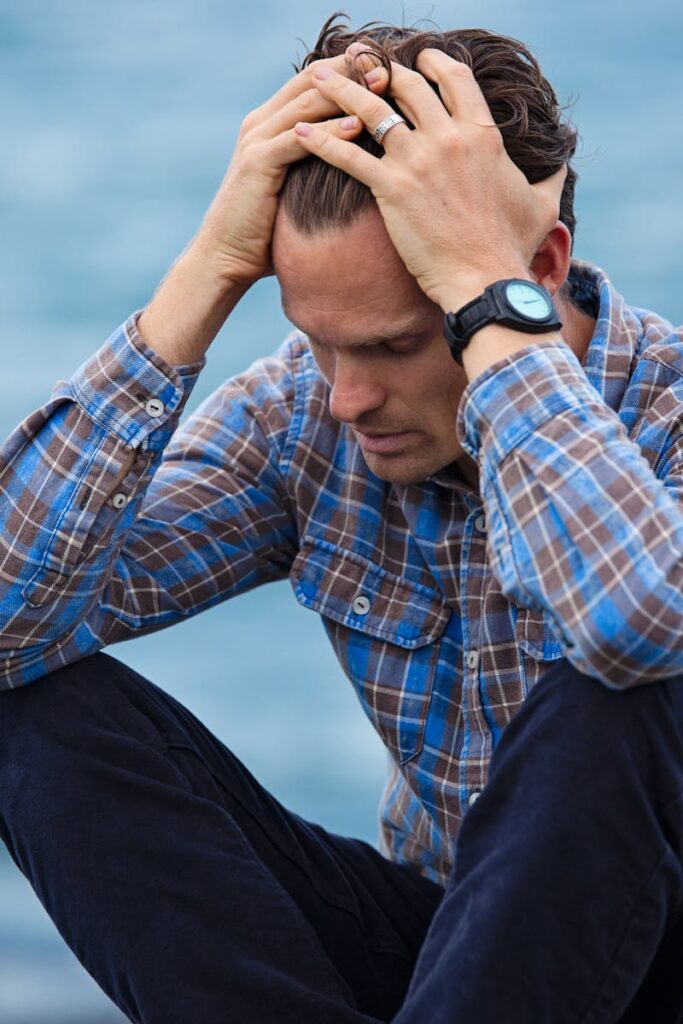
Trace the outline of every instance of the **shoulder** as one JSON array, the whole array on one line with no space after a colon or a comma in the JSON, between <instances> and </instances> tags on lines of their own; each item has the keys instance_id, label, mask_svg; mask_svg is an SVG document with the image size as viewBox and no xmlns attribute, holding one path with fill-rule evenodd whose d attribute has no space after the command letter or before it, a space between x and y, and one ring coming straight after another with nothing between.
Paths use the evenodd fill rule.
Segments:
<instances>
[{"instance_id":1,"label":"shoulder","mask_svg":"<svg viewBox=\"0 0 683 1024\"><path fill-rule=\"evenodd\" d=\"M642 363L644 369L651 363L650 369L660 373L667 373L672 381L683 376L683 326L675 326L658 314L652 311L634 308L634 312L638 317L642 325L642 333L636 357L636 366Z\"/></svg>"}]
</instances>

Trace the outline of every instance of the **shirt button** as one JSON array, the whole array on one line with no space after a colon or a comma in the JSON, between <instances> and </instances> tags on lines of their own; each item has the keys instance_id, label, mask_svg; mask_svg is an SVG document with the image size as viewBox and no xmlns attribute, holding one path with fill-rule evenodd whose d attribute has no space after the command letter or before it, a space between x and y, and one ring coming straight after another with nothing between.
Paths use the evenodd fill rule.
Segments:
<instances>
[{"instance_id":1,"label":"shirt button","mask_svg":"<svg viewBox=\"0 0 683 1024\"><path fill-rule=\"evenodd\" d=\"M475 527L479 532L484 533L486 532L486 516L483 514L479 514L475 520Z\"/></svg>"},{"instance_id":2,"label":"shirt button","mask_svg":"<svg viewBox=\"0 0 683 1024\"><path fill-rule=\"evenodd\" d=\"M482 793L479 791L473 791L470 795L468 799L468 805L471 807L477 800Z\"/></svg>"},{"instance_id":3,"label":"shirt button","mask_svg":"<svg viewBox=\"0 0 683 1024\"><path fill-rule=\"evenodd\" d=\"M128 499L126 495L122 493L117 493L112 497L112 502L113 506L117 509L124 507L127 503Z\"/></svg>"},{"instance_id":4,"label":"shirt button","mask_svg":"<svg viewBox=\"0 0 683 1024\"><path fill-rule=\"evenodd\" d=\"M152 398L145 403L145 410L148 415L153 418L157 418L164 414L165 408L164 404L159 398Z\"/></svg>"},{"instance_id":5,"label":"shirt button","mask_svg":"<svg viewBox=\"0 0 683 1024\"><path fill-rule=\"evenodd\" d=\"M355 597L352 603L352 610L356 615L363 616L369 612L370 608L370 600L364 595L360 594Z\"/></svg>"},{"instance_id":6,"label":"shirt button","mask_svg":"<svg viewBox=\"0 0 683 1024\"><path fill-rule=\"evenodd\" d=\"M469 669L476 669L478 665L479 661L479 652L475 650L469 650L466 654L466 664Z\"/></svg>"}]
</instances>

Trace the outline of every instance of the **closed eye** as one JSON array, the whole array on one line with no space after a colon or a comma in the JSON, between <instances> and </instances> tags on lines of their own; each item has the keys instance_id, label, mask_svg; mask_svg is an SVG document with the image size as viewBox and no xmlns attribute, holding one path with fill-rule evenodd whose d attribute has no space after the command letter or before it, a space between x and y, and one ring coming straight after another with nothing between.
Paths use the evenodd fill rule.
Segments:
<instances>
[{"instance_id":1,"label":"closed eye","mask_svg":"<svg viewBox=\"0 0 683 1024\"><path fill-rule=\"evenodd\" d=\"M412 355L418 351L428 340L427 336L412 336L407 338L394 340L373 342L354 345L350 350L370 356L381 354L400 357ZM327 344L307 334L308 341L311 347L321 352L334 351L334 347Z\"/></svg>"}]
</instances>

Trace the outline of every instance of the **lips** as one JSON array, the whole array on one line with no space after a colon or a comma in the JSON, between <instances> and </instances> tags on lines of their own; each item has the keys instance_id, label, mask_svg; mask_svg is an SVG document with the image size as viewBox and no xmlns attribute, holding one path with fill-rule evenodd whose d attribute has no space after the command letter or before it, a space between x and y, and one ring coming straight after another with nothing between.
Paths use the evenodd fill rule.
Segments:
<instances>
[{"instance_id":1,"label":"lips","mask_svg":"<svg viewBox=\"0 0 683 1024\"><path fill-rule=\"evenodd\" d=\"M375 454L394 454L402 450L414 432L408 431L389 433L381 433L367 434L358 430L354 430L360 445L364 452Z\"/></svg>"}]
</instances>

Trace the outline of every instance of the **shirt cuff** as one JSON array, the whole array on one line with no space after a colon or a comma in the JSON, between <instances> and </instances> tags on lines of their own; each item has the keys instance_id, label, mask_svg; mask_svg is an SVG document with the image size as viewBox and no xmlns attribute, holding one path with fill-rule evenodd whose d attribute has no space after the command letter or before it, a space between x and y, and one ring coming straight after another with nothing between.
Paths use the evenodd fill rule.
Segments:
<instances>
[{"instance_id":1,"label":"shirt cuff","mask_svg":"<svg viewBox=\"0 0 683 1024\"><path fill-rule=\"evenodd\" d=\"M576 355L566 343L559 341L532 344L499 360L468 384L461 399L456 424L457 440L473 459L478 460L483 446L496 464L548 419L566 410L584 407L587 402L594 403L599 394L587 378Z\"/></svg>"},{"instance_id":2,"label":"shirt cuff","mask_svg":"<svg viewBox=\"0 0 683 1024\"><path fill-rule=\"evenodd\" d=\"M135 313L111 335L101 348L76 371L68 385L71 394L87 414L132 447L150 450L163 450L176 426L180 415L206 360L174 367L169 364L145 343L137 328L141 310Z\"/></svg>"}]
</instances>

